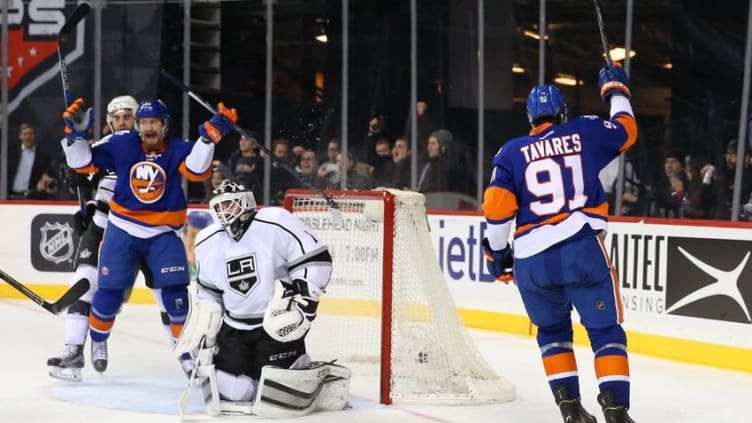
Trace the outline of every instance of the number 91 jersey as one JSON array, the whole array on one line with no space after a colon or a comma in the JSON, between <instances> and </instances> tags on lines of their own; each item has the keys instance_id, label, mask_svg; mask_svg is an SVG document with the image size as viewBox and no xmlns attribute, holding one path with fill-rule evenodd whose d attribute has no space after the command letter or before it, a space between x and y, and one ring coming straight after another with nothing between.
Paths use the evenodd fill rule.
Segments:
<instances>
[{"instance_id":1,"label":"number 91 jersey","mask_svg":"<svg viewBox=\"0 0 752 423\"><path fill-rule=\"evenodd\" d=\"M482 208L492 232L494 226L510 226L515 217L514 248L516 258L529 257L578 233L586 223L596 230L607 229L608 206L606 196L598 176L601 170L621 153L627 150L636 140L637 130L634 118L629 113L618 113L609 120L604 120L596 116L582 116L561 125L543 124L533 129L528 136L516 138L506 142L493 159L493 168L490 186L486 189Z\"/></svg>"}]
</instances>

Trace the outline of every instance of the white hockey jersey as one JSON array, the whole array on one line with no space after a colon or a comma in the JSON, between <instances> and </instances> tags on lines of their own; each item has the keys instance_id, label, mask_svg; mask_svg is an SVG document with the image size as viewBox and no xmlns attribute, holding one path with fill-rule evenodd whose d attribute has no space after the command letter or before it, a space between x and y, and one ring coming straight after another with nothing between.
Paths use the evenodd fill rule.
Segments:
<instances>
[{"instance_id":1,"label":"white hockey jersey","mask_svg":"<svg viewBox=\"0 0 752 423\"><path fill-rule=\"evenodd\" d=\"M296 217L283 208L269 207L259 210L241 239L237 242L228 236L223 227L216 222L205 228L197 235L195 253L198 270L198 298L216 301L222 305L225 311L224 322L237 329L251 330L261 326L264 313L273 294L275 279L290 282L295 279L302 279L324 290L329 282L332 270L331 258L327 246L305 225Z\"/></svg>"}]
</instances>

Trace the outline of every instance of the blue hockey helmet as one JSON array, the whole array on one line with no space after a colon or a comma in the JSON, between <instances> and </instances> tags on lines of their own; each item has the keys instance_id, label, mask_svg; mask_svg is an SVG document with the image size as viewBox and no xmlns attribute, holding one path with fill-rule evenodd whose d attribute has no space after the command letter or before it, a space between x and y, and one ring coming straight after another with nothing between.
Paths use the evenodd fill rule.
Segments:
<instances>
[{"instance_id":1,"label":"blue hockey helmet","mask_svg":"<svg viewBox=\"0 0 752 423\"><path fill-rule=\"evenodd\" d=\"M169 111L165 103L161 100L157 99L153 99L142 102L135 113L136 125L136 129L139 130L138 125L138 120L145 118L154 118L161 119L163 123L163 136L167 131L169 118L170 116Z\"/></svg>"},{"instance_id":2,"label":"blue hockey helmet","mask_svg":"<svg viewBox=\"0 0 752 423\"><path fill-rule=\"evenodd\" d=\"M558 120L560 124L566 121L566 106L564 98L558 88L554 85L535 86L529 93L527 101L527 114L529 123L534 127L539 120L546 118L553 120Z\"/></svg>"}]
</instances>

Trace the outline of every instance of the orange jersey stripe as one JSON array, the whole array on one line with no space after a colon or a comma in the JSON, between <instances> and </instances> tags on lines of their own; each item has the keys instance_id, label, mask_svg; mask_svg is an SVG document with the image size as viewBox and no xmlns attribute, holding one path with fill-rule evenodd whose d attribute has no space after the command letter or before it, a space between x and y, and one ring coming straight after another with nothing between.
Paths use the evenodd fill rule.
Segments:
<instances>
[{"instance_id":1,"label":"orange jersey stripe","mask_svg":"<svg viewBox=\"0 0 752 423\"><path fill-rule=\"evenodd\" d=\"M528 231L536 227L551 224L555 224L560 222L564 220L571 215L569 213L562 213L564 214L559 214L552 217L541 222L521 226L516 229L515 234L523 233Z\"/></svg>"},{"instance_id":2,"label":"orange jersey stripe","mask_svg":"<svg viewBox=\"0 0 752 423\"><path fill-rule=\"evenodd\" d=\"M595 215L603 216L604 217L608 217L608 204L609 203L605 202L597 206L588 208L583 208L582 211L588 214Z\"/></svg>"},{"instance_id":3,"label":"orange jersey stripe","mask_svg":"<svg viewBox=\"0 0 752 423\"><path fill-rule=\"evenodd\" d=\"M196 174L190 171L187 167L184 160L179 166L179 172L187 179L192 182L200 182L205 180L209 178L212 172L211 167L201 174Z\"/></svg>"},{"instance_id":4,"label":"orange jersey stripe","mask_svg":"<svg viewBox=\"0 0 752 423\"><path fill-rule=\"evenodd\" d=\"M609 268L612 281L613 291L615 300L617 316L617 321L620 325L624 321L623 306L621 300L620 289L620 285L619 281L618 274L612 262L609 257L606 247L601 237L597 237L600 246L603 253L604 259L606 263Z\"/></svg>"},{"instance_id":5,"label":"orange jersey stripe","mask_svg":"<svg viewBox=\"0 0 752 423\"><path fill-rule=\"evenodd\" d=\"M627 114L623 114L616 117L615 121L616 120L622 124L626 130L627 134L627 139L620 149L620 153L624 153L628 149L635 143L637 139L638 131L636 121L633 116Z\"/></svg>"},{"instance_id":6,"label":"orange jersey stripe","mask_svg":"<svg viewBox=\"0 0 752 423\"><path fill-rule=\"evenodd\" d=\"M606 356L595 357L595 366L596 376L599 378L610 376L629 376L629 365L627 356L619 355L606 355Z\"/></svg>"},{"instance_id":7,"label":"orange jersey stripe","mask_svg":"<svg viewBox=\"0 0 752 423\"><path fill-rule=\"evenodd\" d=\"M91 164L85 167L75 169L73 170L77 173L82 173L86 174L93 173L97 173L99 170L99 168L93 164Z\"/></svg>"},{"instance_id":8,"label":"orange jersey stripe","mask_svg":"<svg viewBox=\"0 0 752 423\"><path fill-rule=\"evenodd\" d=\"M490 186L485 190L483 203L481 207L485 217L491 220L504 220L513 217L516 213L519 207L515 195L507 189L495 186Z\"/></svg>"},{"instance_id":9,"label":"orange jersey stripe","mask_svg":"<svg viewBox=\"0 0 752 423\"><path fill-rule=\"evenodd\" d=\"M550 376L563 373L573 372L577 372L577 366L574 354L573 352L563 352L555 355L543 357L542 359L545 371L547 376Z\"/></svg>"},{"instance_id":10,"label":"orange jersey stripe","mask_svg":"<svg viewBox=\"0 0 752 423\"><path fill-rule=\"evenodd\" d=\"M89 316L89 322L90 326L99 332L110 332L114 324L114 320L112 321L105 321L98 319L92 312Z\"/></svg>"},{"instance_id":11,"label":"orange jersey stripe","mask_svg":"<svg viewBox=\"0 0 752 423\"><path fill-rule=\"evenodd\" d=\"M141 211L133 211L122 206L113 199L110 203L111 211L137 221L153 226L167 225L176 228L184 225L186 218L186 210L174 211L149 211L145 210Z\"/></svg>"}]
</instances>

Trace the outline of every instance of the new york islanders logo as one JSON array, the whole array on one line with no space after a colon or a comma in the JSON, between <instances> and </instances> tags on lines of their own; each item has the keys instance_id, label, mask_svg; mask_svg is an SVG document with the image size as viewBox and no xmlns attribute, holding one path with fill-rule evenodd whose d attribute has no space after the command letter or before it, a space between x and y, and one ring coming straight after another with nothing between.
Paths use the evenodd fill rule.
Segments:
<instances>
[{"instance_id":1,"label":"new york islanders logo","mask_svg":"<svg viewBox=\"0 0 752 423\"><path fill-rule=\"evenodd\" d=\"M165 192L166 184L166 173L162 167L153 162L143 161L132 166L130 172L130 186L133 194L140 202L148 204L153 203L162 198Z\"/></svg>"},{"instance_id":2,"label":"new york islanders logo","mask_svg":"<svg viewBox=\"0 0 752 423\"><path fill-rule=\"evenodd\" d=\"M69 14L77 7L76 2L61 0L33 0L29 1L11 0L9 4L8 17L9 24L8 37L8 58L9 64L6 73L8 78L9 98L9 111L15 110L27 96L48 81L60 75L57 54L57 35ZM60 50L69 65L84 54L84 25L80 25L69 35L70 41Z\"/></svg>"}]
</instances>

